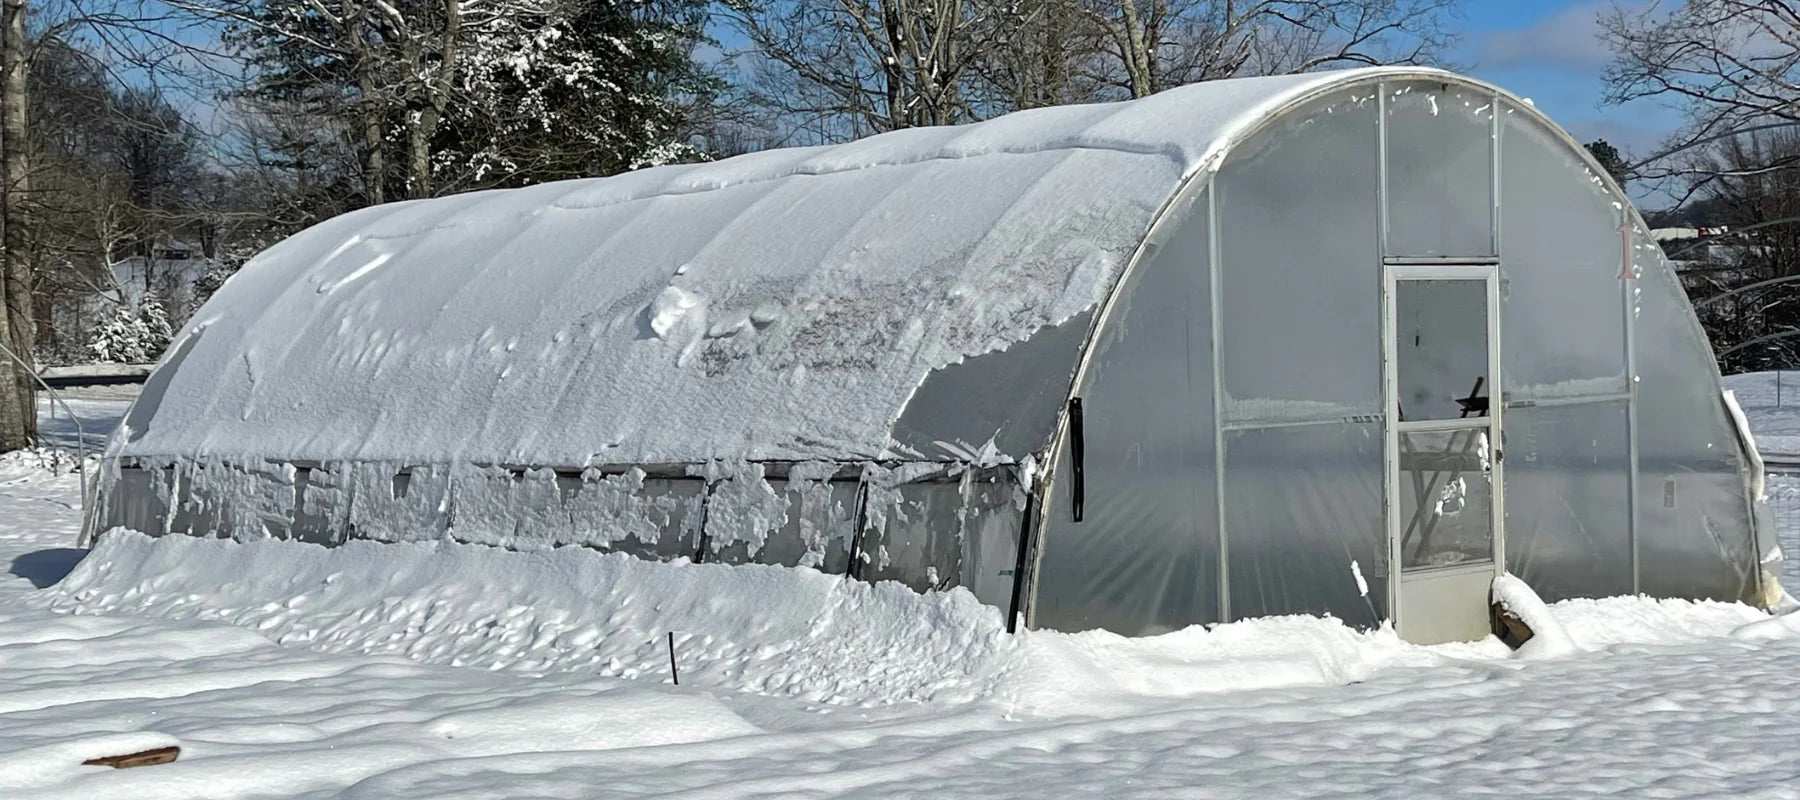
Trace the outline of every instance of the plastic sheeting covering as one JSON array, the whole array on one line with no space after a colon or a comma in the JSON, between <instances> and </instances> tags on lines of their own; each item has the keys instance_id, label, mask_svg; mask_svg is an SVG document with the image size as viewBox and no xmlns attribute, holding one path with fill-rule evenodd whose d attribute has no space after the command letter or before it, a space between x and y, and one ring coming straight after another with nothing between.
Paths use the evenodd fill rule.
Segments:
<instances>
[{"instance_id":1,"label":"plastic sheeting covering","mask_svg":"<svg viewBox=\"0 0 1800 800\"><path fill-rule=\"evenodd\" d=\"M1327 613L1370 626L1390 616L1380 379L1380 266L1374 94L1350 90L1295 110L1240 144L1215 178L1219 263L1199 255L1204 203L1174 210L1180 231L1142 262L1104 319L1081 387L1084 520L1072 520L1072 454L1065 437L1044 532L1034 623L1049 627L1147 633L1193 624L1269 614ZM1635 284L1621 280L1624 203L1558 134L1507 100L1500 105L1502 384L1508 565L1550 599L1632 593L1735 599L1745 595L1756 558L1738 454L1719 404L1710 352L1660 261ZM1492 259L1494 97L1459 86L1408 82L1389 86L1389 256ZM1491 558L1492 447L1484 438L1474 450L1435 466L1463 468L1463 480L1396 492L1406 509L1423 507L1440 540L1407 556L1425 564L1463 563ZM1486 353L1416 352L1398 390L1416 396L1408 418L1455 418ZM1634 586L1625 297L1637 283L1645 297L1638 315L1640 488L1637 533L1643 580ZM1224 420L1208 421L1206 282L1169 267L1219 269ZM1458 285L1417 283L1420 319L1474 320L1470 343L1481 344L1485 296L1448 303ZM1462 431L1407 434L1417 461L1474 434ZM1208 424L1218 424L1225 443L1222 474L1212 469ZM1222 537L1208 484L1217 479L1224 500ZM1449 385L1441 365L1474 365Z\"/></svg>"},{"instance_id":2,"label":"plastic sheeting covering","mask_svg":"<svg viewBox=\"0 0 1800 800\"><path fill-rule=\"evenodd\" d=\"M1488 298L1486 282L1471 280L1403 280L1396 283L1394 300L1396 321L1394 357L1400 421L1446 420L1472 416L1473 399L1490 397L1492 388L1486 385L1489 372Z\"/></svg>"},{"instance_id":3,"label":"plastic sheeting covering","mask_svg":"<svg viewBox=\"0 0 1800 800\"><path fill-rule=\"evenodd\" d=\"M886 503L888 508L868 514L869 524L858 547L862 564L854 572L858 578L871 581L894 580L922 592L964 586L983 602L1004 609L1010 604L1023 511L1010 482L991 478L978 481L974 472L964 472L959 481L903 484L884 490L876 483L869 496L870 503Z\"/></svg>"},{"instance_id":4,"label":"plastic sheeting covering","mask_svg":"<svg viewBox=\"0 0 1800 800\"><path fill-rule=\"evenodd\" d=\"M1329 613L1358 624L1372 624L1385 616L1387 573L1383 530L1380 426L1381 398L1379 215L1379 115L1374 86L1323 98L1268 126L1240 147L1217 174L1222 330L1221 350L1227 426L1224 483L1230 618L1293 613Z\"/></svg>"},{"instance_id":5,"label":"plastic sheeting covering","mask_svg":"<svg viewBox=\"0 0 1800 800\"><path fill-rule=\"evenodd\" d=\"M1232 619L1283 614L1332 614L1352 625L1372 626L1387 617L1388 575L1382 489L1382 440L1380 423L1304 425L1229 432L1227 440L1225 487Z\"/></svg>"},{"instance_id":6,"label":"plastic sheeting covering","mask_svg":"<svg viewBox=\"0 0 1800 800\"><path fill-rule=\"evenodd\" d=\"M723 162L370 209L326 222L263 254L214 297L152 377L108 451L103 524L214 536L467 541L524 549L574 544L639 555L809 567L928 590L964 586L990 605L1009 605L1030 491L1044 499L1029 608L1036 626L1146 633L1259 615L1326 612L1363 626L1391 617L1384 480L1382 257L1492 260L1494 107L1489 93L1429 71L1374 70L1193 85L1129 104L1036 110L964 128L896 132L840 147L761 153ZM1510 100L1500 102L1502 422L1509 564L1549 599L1637 590L1660 596L1754 598L1758 557L1740 445L1721 405L1710 352L1672 273L1640 230L1632 250L1641 278L1621 281L1629 208L1561 136ZM1479 517L1492 498L1466 487L1412 494L1438 518ZM1484 530L1463 525L1453 546L1420 558L1479 558ZM1456 396L1434 383L1422 397L1442 417ZM1030 475L1055 441L1054 471L1035 487ZM1078 371L1079 425L1070 420L1065 395ZM1389 77L1384 157L1379 77ZM1627 380L1627 342L1635 342L1637 383Z\"/></svg>"},{"instance_id":7,"label":"plastic sheeting covering","mask_svg":"<svg viewBox=\"0 0 1800 800\"><path fill-rule=\"evenodd\" d=\"M1467 87L1431 82L1408 81L1387 83L1386 126L1387 199L1388 209L1386 255L1401 257L1473 257L1494 255L1493 134L1494 95Z\"/></svg>"},{"instance_id":8,"label":"plastic sheeting covering","mask_svg":"<svg viewBox=\"0 0 1800 800\"><path fill-rule=\"evenodd\" d=\"M1156 247L1120 291L1107 325L1094 342L1089 370L1077 392L1082 402L1083 520L1074 521L1073 453L1065 448L1058 462L1052 509L1044 530L1033 624L1072 631L1100 627L1129 634L1164 632L1218 619L1218 550L1214 476L1208 221L1203 193L1173 211L1175 224L1152 239Z\"/></svg>"},{"instance_id":9,"label":"plastic sheeting covering","mask_svg":"<svg viewBox=\"0 0 1800 800\"><path fill-rule=\"evenodd\" d=\"M1627 405L1622 401L1506 409L1505 520L1507 568L1547 600L1633 594L1628 448Z\"/></svg>"},{"instance_id":10,"label":"plastic sheeting covering","mask_svg":"<svg viewBox=\"0 0 1800 800\"><path fill-rule=\"evenodd\" d=\"M1702 597L1732 601L1756 598L1758 554L1737 438L1724 409L1711 352L1674 275L1656 251L1646 249L1639 261L1644 272L1638 284L1636 331L1639 382L1637 390L1638 493L1637 544L1640 568L1638 591L1654 596Z\"/></svg>"},{"instance_id":11,"label":"plastic sheeting covering","mask_svg":"<svg viewBox=\"0 0 1800 800\"><path fill-rule=\"evenodd\" d=\"M1377 103L1373 86L1342 93L1278 119L1237 148L1215 178L1221 261L1222 366L1226 422L1233 426L1302 421L1337 421L1357 414L1381 414L1380 333L1379 195Z\"/></svg>"},{"instance_id":12,"label":"plastic sheeting covering","mask_svg":"<svg viewBox=\"0 0 1800 800\"><path fill-rule=\"evenodd\" d=\"M592 469L579 475L473 466L404 468L378 461L315 468L287 465L177 462L122 467L102 501L119 524L145 531L252 540L273 537L333 545L351 538L397 541L453 540L528 551L574 544L654 560L686 559L808 567L869 580L895 580L919 591L966 587L985 603L1004 608L1010 604L1025 501L1009 469L971 469L928 464L866 467L861 478L842 479L837 466L814 461L784 465L785 476L768 475L763 464L714 464L690 477L649 477L641 469L609 475Z\"/></svg>"},{"instance_id":13,"label":"plastic sheeting covering","mask_svg":"<svg viewBox=\"0 0 1800 800\"><path fill-rule=\"evenodd\" d=\"M992 447L1015 462L1047 445L1060 403L1015 405L1020 390L1007 382L956 381L962 400L908 416L904 447L890 440L896 422L929 374L998 351L1045 359L1024 373L1072 375L1077 347L1013 348L1092 309L1107 296L1156 215L1187 177L1215 163L1239 131L1292 99L1343 80L1420 71L1375 69L1200 83L1126 103L1035 109L968 126L900 130L838 146L764 151L708 164L661 167L608 177L378 206L328 220L260 254L214 296L162 365L114 452L120 456L427 463L465 462L578 469L591 465L688 464L716 460L952 460Z\"/></svg>"},{"instance_id":14,"label":"plastic sheeting covering","mask_svg":"<svg viewBox=\"0 0 1800 800\"><path fill-rule=\"evenodd\" d=\"M1502 113L1501 146L1503 212L1501 278L1502 385L1508 401L1556 402L1584 398L1620 398L1627 392L1624 297L1628 286L1619 277L1624 265L1620 228L1625 203L1565 142L1526 111L1507 104ZM1663 358L1662 354L1646 353L1645 358Z\"/></svg>"}]
</instances>

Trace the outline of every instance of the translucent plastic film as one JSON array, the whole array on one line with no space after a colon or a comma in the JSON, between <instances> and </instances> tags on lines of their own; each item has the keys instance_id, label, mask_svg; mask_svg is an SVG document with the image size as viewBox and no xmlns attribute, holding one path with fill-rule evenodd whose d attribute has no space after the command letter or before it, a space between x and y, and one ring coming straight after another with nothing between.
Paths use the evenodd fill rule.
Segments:
<instances>
[{"instance_id":1,"label":"translucent plastic film","mask_svg":"<svg viewBox=\"0 0 1800 800\"><path fill-rule=\"evenodd\" d=\"M1380 264L1378 248L1378 138L1376 102L1371 92L1341 94L1291 112L1239 146L1215 179L1219 214L1223 374L1226 422L1230 425L1341 419L1356 414L1380 414Z\"/></svg>"},{"instance_id":2,"label":"translucent plastic film","mask_svg":"<svg viewBox=\"0 0 1800 800\"><path fill-rule=\"evenodd\" d=\"M1217 555L1211 377L1207 223L1204 202L1196 202L1121 290L1114 313L1094 344L1090 372L1081 390L1082 412L1064 445L1079 431L1083 446L1079 459L1066 445L1058 461L1053 507L1043 533L1034 625L1067 630L1105 628L1127 634L1158 633L1218 619ZM1075 470L1082 470L1081 520L1075 520Z\"/></svg>"},{"instance_id":3,"label":"translucent plastic film","mask_svg":"<svg viewBox=\"0 0 1800 800\"><path fill-rule=\"evenodd\" d=\"M1373 626L1387 616L1387 560L1382 508L1382 435L1379 423L1306 425L1230 432L1227 439L1225 485L1232 619L1283 614L1332 614L1354 625Z\"/></svg>"},{"instance_id":4,"label":"translucent plastic film","mask_svg":"<svg viewBox=\"0 0 1800 800\"><path fill-rule=\"evenodd\" d=\"M1388 225L1386 255L1402 257L1492 256L1495 252L1493 233L1493 95L1461 86L1430 82L1394 82L1386 85L1386 144Z\"/></svg>"},{"instance_id":5,"label":"translucent plastic film","mask_svg":"<svg viewBox=\"0 0 1800 800\"><path fill-rule=\"evenodd\" d=\"M1398 433L1400 551L1403 570L1458 566L1492 561L1494 488L1490 445L1487 428L1467 428L1450 430Z\"/></svg>"},{"instance_id":6,"label":"translucent plastic film","mask_svg":"<svg viewBox=\"0 0 1800 800\"><path fill-rule=\"evenodd\" d=\"M921 591L966 587L985 603L1004 609L1009 607L1022 509L1015 503L1010 481L994 479L1000 476L963 473L960 480L905 484L889 489L871 487L868 502L887 506L878 513L872 511L859 554L863 562L856 576L868 581L895 580Z\"/></svg>"},{"instance_id":7,"label":"translucent plastic film","mask_svg":"<svg viewBox=\"0 0 1800 800\"><path fill-rule=\"evenodd\" d=\"M1654 596L1701 597L1726 600L1752 599L1756 590L1758 557L1735 434L1723 408L1709 348L1673 276L1657 261L1643 271L1636 328L1638 353L1638 519L1639 591Z\"/></svg>"},{"instance_id":8,"label":"translucent plastic film","mask_svg":"<svg viewBox=\"0 0 1800 800\"><path fill-rule=\"evenodd\" d=\"M1489 368L1487 286L1483 280L1401 280L1395 286L1396 339L1395 344L1396 375L1400 421L1441 420L1487 416Z\"/></svg>"},{"instance_id":9,"label":"translucent plastic film","mask_svg":"<svg viewBox=\"0 0 1800 800\"><path fill-rule=\"evenodd\" d=\"M1502 120L1502 242L1501 279L1502 382L1508 399L1553 401L1584 397L1617 397L1626 392L1624 282L1620 279L1625 257L1619 225L1624 216L1623 198L1614 195L1556 133L1518 109L1506 108ZM1646 352L1645 357L1661 358L1666 355Z\"/></svg>"},{"instance_id":10,"label":"translucent plastic film","mask_svg":"<svg viewBox=\"0 0 1800 800\"><path fill-rule=\"evenodd\" d=\"M1506 553L1508 570L1524 579L1546 600L1632 594L1628 477L1627 404L1620 401L1569 405L1508 408L1505 413L1506 437Z\"/></svg>"}]
</instances>

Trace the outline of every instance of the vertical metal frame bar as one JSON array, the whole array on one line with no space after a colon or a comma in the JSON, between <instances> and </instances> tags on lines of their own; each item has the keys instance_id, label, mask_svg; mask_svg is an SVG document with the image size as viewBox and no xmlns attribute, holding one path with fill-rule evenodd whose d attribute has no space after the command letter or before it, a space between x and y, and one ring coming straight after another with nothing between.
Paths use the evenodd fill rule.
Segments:
<instances>
[{"instance_id":1,"label":"vertical metal frame bar","mask_svg":"<svg viewBox=\"0 0 1800 800\"><path fill-rule=\"evenodd\" d=\"M1502 101L1499 91L1491 93L1491 125L1490 142L1492 167L1491 196L1492 251L1499 260L1488 280L1488 334L1490 338L1490 446L1493 450L1492 463L1492 496L1494 551L1496 577L1506 573L1505 530L1505 497L1504 462L1505 446L1503 418L1506 404L1502 344L1503 334L1500 293L1505 265L1502 243L1503 224Z\"/></svg>"},{"instance_id":2,"label":"vertical metal frame bar","mask_svg":"<svg viewBox=\"0 0 1800 800\"><path fill-rule=\"evenodd\" d=\"M1498 259L1503 257L1501 246L1502 224L1502 169L1501 152L1502 148L1501 97L1497 92L1491 95L1491 128L1490 139L1492 171L1491 197L1492 201L1491 219L1492 251ZM1500 401L1499 384L1495 384L1495 400Z\"/></svg>"},{"instance_id":3,"label":"vertical metal frame bar","mask_svg":"<svg viewBox=\"0 0 1800 800\"><path fill-rule=\"evenodd\" d=\"M1028 565L1031 538L1035 528L1034 524L1037 498L1036 491L1026 492L1026 501L1017 535L1013 581L1006 622L1007 633L1016 633L1023 620L1023 610L1025 575ZM1014 487L1023 487L1019 469L1015 468L1009 471Z\"/></svg>"},{"instance_id":4,"label":"vertical metal frame bar","mask_svg":"<svg viewBox=\"0 0 1800 800\"><path fill-rule=\"evenodd\" d=\"M1208 230L1208 265L1214 461L1214 493L1218 544L1217 597L1219 622L1231 622L1229 540L1226 509L1226 446L1224 408L1221 296L1222 277L1221 248L1216 199L1218 185L1216 181L1206 189L1206 211Z\"/></svg>"},{"instance_id":5,"label":"vertical metal frame bar","mask_svg":"<svg viewBox=\"0 0 1800 800\"><path fill-rule=\"evenodd\" d=\"M858 479L858 488L855 498L855 508L852 517L853 527L849 550L849 561L846 566L845 577L849 580L857 580L861 578L862 548L866 534L869 480L866 470ZM705 519L704 514L702 518L703 526Z\"/></svg>"},{"instance_id":6,"label":"vertical metal frame bar","mask_svg":"<svg viewBox=\"0 0 1800 800\"><path fill-rule=\"evenodd\" d=\"M1378 175L1377 192L1379 229L1377 242L1379 262L1384 263L1388 256L1389 206L1387 127L1388 83L1383 81L1376 84L1377 96L1377 157Z\"/></svg>"},{"instance_id":7,"label":"vertical metal frame bar","mask_svg":"<svg viewBox=\"0 0 1800 800\"><path fill-rule=\"evenodd\" d=\"M1383 515L1388 567L1388 617L1396 631L1400 628L1403 611L1401 604L1401 569L1399 499L1397 380L1394 346L1397 326L1395 297L1398 281L1393 268L1384 265L1381 298L1381 350L1383 398Z\"/></svg>"},{"instance_id":8,"label":"vertical metal frame bar","mask_svg":"<svg viewBox=\"0 0 1800 800\"><path fill-rule=\"evenodd\" d=\"M1378 225L1376 269L1380 283L1380 367L1382 371L1383 497L1382 517L1387 547L1387 601L1388 617L1397 631L1400 623L1400 562L1398 550L1398 498L1397 433L1393 425L1397 420L1397 398L1392 349L1395 327L1393 301L1394 281L1386 265L1389 205L1388 200L1387 115L1388 83L1382 80L1376 84L1377 100L1377 195Z\"/></svg>"},{"instance_id":9,"label":"vertical metal frame bar","mask_svg":"<svg viewBox=\"0 0 1800 800\"><path fill-rule=\"evenodd\" d=\"M1627 441L1627 528L1631 570L1631 591L1635 594L1641 593L1640 514L1639 506L1640 488L1639 445L1638 441L1639 421L1639 377L1636 364L1635 326L1638 285L1642 274L1633 268L1630 273L1633 277L1621 280L1622 312L1624 331L1624 355L1627 383ZM1620 211L1621 229L1631 224L1630 204L1623 204Z\"/></svg>"},{"instance_id":10,"label":"vertical metal frame bar","mask_svg":"<svg viewBox=\"0 0 1800 800\"><path fill-rule=\"evenodd\" d=\"M1488 309L1486 331L1488 337L1490 397L1488 419L1490 456L1492 556L1496 578L1506 573L1505 534L1504 425L1504 395L1500 381L1502 350L1500 319L1499 266L1489 267L1485 282Z\"/></svg>"}]
</instances>

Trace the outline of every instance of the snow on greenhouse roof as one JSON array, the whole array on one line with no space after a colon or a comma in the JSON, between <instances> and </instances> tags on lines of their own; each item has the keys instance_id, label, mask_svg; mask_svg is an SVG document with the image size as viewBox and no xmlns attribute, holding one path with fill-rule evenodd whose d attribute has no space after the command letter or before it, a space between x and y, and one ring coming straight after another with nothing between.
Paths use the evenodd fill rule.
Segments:
<instances>
[{"instance_id":1,"label":"snow on greenhouse roof","mask_svg":"<svg viewBox=\"0 0 1800 800\"><path fill-rule=\"evenodd\" d=\"M890 434L913 393L934 370L1014 344L1102 303L1157 214L1188 176L1213 166L1233 138L1280 107L1318 90L1382 72L1419 75L1419 70L1354 70L1196 84L1133 102L1028 110L974 125L897 131L842 145L758 152L718 162L372 207L323 222L258 255L203 308L148 386L117 446L121 455L246 457L322 461L341 459L553 465L688 463L714 459L859 459L904 456ZM979 452L983 442L955 442L946 452ZM1076 354L1070 352L1055 379L1066 381Z\"/></svg>"}]
</instances>

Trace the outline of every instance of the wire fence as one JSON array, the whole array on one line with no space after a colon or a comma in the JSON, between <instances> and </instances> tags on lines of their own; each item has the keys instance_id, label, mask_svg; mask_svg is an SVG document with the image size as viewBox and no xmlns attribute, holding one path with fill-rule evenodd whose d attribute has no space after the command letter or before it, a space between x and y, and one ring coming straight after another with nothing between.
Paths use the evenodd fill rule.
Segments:
<instances>
[{"instance_id":1,"label":"wire fence","mask_svg":"<svg viewBox=\"0 0 1800 800\"><path fill-rule=\"evenodd\" d=\"M1782 582L1791 592L1800 587L1800 462L1790 463L1769 463L1767 470L1766 495L1775 523L1778 542L1787 558L1783 571Z\"/></svg>"}]
</instances>

